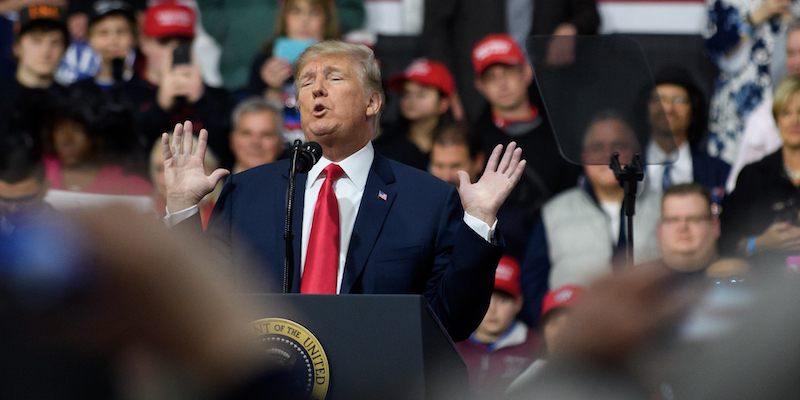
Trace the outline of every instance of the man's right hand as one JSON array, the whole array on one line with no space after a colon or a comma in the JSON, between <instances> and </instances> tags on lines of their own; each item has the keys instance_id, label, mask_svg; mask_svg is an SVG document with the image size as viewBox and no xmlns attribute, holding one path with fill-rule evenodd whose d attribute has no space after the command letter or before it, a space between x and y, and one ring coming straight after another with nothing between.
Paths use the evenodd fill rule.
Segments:
<instances>
[{"instance_id":1,"label":"man's right hand","mask_svg":"<svg viewBox=\"0 0 800 400\"><path fill-rule=\"evenodd\" d=\"M164 159L166 191L167 195L167 208L172 213L186 209L199 203L201 199L213 190L219 180L229 175L229 171L221 168L217 169L207 177L204 168L204 159L207 147L208 135L207 130L202 129L199 134L199 144L194 154L192 154L192 122L187 121L183 124L177 124L174 129L172 143L170 143L168 133L163 133L162 138L162 154Z\"/></svg>"}]
</instances>

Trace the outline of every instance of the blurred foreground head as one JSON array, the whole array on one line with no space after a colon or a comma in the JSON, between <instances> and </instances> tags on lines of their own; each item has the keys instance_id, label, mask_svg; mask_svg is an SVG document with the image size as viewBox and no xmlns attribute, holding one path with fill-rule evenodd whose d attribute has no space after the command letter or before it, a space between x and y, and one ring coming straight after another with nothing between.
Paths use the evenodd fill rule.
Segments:
<instances>
[{"instance_id":1,"label":"blurred foreground head","mask_svg":"<svg viewBox=\"0 0 800 400\"><path fill-rule=\"evenodd\" d=\"M215 398L262 374L262 361L247 328L246 305L231 295L225 279L214 269L214 258L190 236L166 232L161 224L122 208L93 209L88 214L51 216L46 219L33 218L27 229L0 241L0 314L5 322L0 330L0 354L4 355L0 392L13 394L10 398L107 398L121 394L128 398L172 398L176 395ZM78 382L93 382L89 386Z\"/></svg>"}]
</instances>

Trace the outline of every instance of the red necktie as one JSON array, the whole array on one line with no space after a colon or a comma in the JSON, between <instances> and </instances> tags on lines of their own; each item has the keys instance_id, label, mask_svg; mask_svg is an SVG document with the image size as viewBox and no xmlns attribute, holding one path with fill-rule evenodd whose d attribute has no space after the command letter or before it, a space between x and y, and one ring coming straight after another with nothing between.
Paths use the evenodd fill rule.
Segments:
<instances>
[{"instance_id":1,"label":"red necktie","mask_svg":"<svg viewBox=\"0 0 800 400\"><path fill-rule=\"evenodd\" d=\"M337 164L330 164L323 171L326 177L318 196L311 229L309 239L303 275L301 281L301 293L316 294L336 294L337 276L339 259L340 236L338 203L332 185L343 175L343 170Z\"/></svg>"}]
</instances>

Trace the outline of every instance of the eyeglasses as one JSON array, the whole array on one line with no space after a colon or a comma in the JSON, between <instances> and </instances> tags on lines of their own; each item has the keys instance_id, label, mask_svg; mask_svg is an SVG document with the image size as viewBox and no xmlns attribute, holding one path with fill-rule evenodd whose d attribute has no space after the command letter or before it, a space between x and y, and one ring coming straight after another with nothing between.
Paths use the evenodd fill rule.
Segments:
<instances>
[{"instance_id":1,"label":"eyeglasses","mask_svg":"<svg viewBox=\"0 0 800 400\"><path fill-rule=\"evenodd\" d=\"M665 217L661 219L661 223L665 225L674 225L679 224L686 223L694 225L698 225L704 222L710 221L713 215L707 214L705 215L695 215L680 217Z\"/></svg>"},{"instance_id":2,"label":"eyeglasses","mask_svg":"<svg viewBox=\"0 0 800 400\"><path fill-rule=\"evenodd\" d=\"M650 102L655 103L659 102L663 104L684 105L689 104L690 100L684 96L677 95L672 97L666 96L653 96Z\"/></svg>"}]
</instances>

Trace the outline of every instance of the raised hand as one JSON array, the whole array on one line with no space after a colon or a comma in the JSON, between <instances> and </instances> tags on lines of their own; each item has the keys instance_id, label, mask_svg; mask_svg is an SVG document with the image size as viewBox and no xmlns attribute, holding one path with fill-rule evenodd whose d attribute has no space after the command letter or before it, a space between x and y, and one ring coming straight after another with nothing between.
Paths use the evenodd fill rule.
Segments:
<instances>
[{"instance_id":1,"label":"raised hand","mask_svg":"<svg viewBox=\"0 0 800 400\"><path fill-rule=\"evenodd\" d=\"M196 151L192 155L192 131L193 127L192 122L187 121L183 124L177 124L174 129L172 143L170 143L168 133L163 133L162 138L162 154L164 159L166 191L167 195L167 207L171 213L183 210L199 203L202 198L213 190L217 182L228 175L230 171L218 168L207 177L204 168L204 159L207 147L208 134L207 130L202 129L199 134L199 142Z\"/></svg>"},{"instance_id":2,"label":"raised hand","mask_svg":"<svg viewBox=\"0 0 800 400\"><path fill-rule=\"evenodd\" d=\"M479 180L474 184L470 182L469 174L465 171L458 171L459 183L458 189L465 212L485 222L490 226L494 224L497 212L519 180L526 165L526 161L521 159L522 149L516 147L516 142L511 142L503 153L503 145L497 145L489 158L485 171Z\"/></svg>"}]
</instances>

